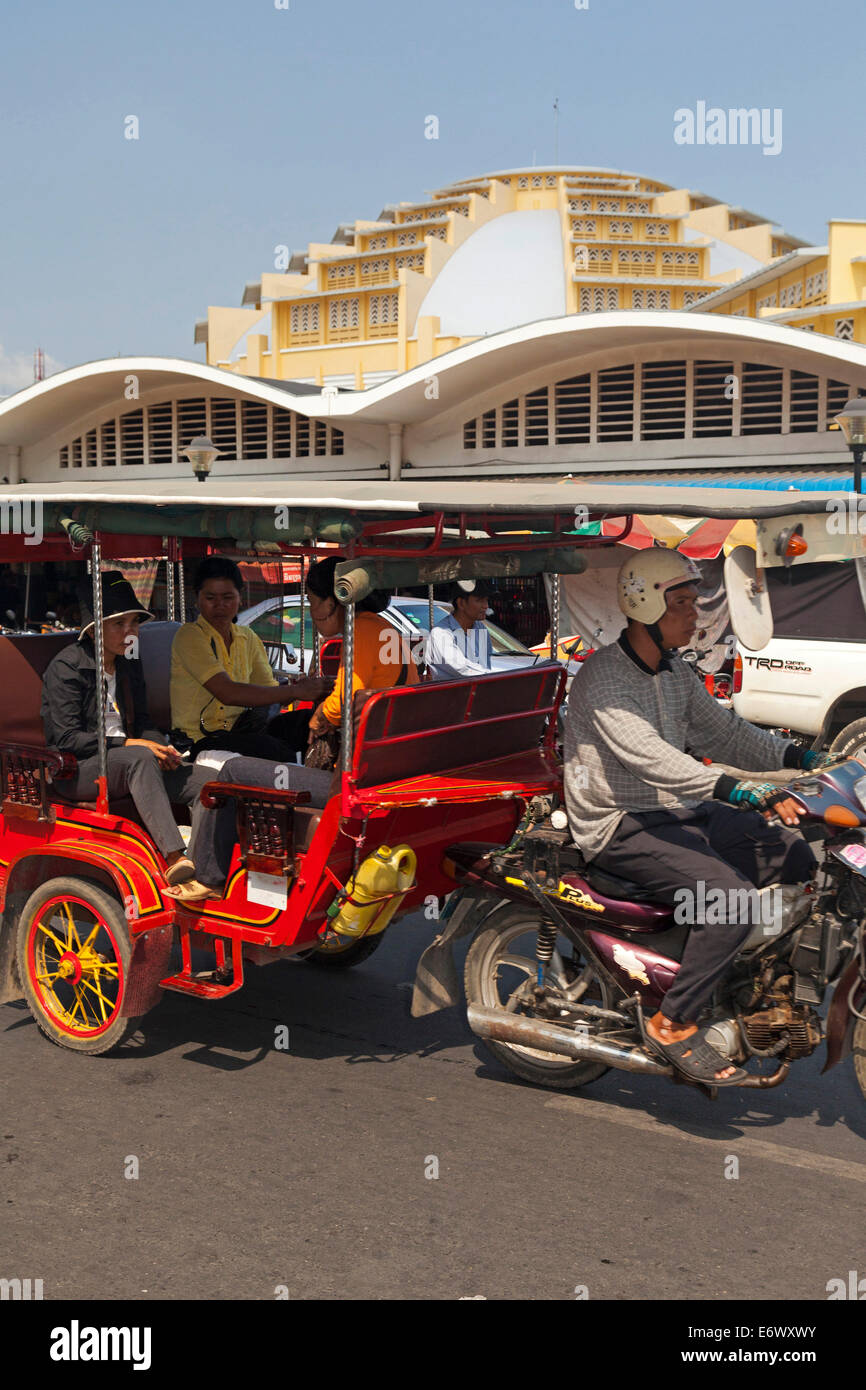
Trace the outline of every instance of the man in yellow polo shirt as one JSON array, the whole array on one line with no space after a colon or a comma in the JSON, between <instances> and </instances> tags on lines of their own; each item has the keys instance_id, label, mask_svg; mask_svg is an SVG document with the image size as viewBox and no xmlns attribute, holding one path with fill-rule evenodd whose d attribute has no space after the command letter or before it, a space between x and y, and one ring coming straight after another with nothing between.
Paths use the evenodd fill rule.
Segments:
<instances>
[{"instance_id":1,"label":"man in yellow polo shirt","mask_svg":"<svg viewBox=\"0 0 866 1390\"><path fill-rule=\"evenodd\" d=\"M252 629L236 624L242 592L242 577L236 564L227 558L211 555L200 564L193 580L200 617L178 629L172 648L171 675L172 727L180 730L193 744L192 757L209 748L220 748L250 756L283 761L305 747L308 716L299 712L268 723L266 709L280 700L278 685L260 638ZM318 702L331 689L332 681L302 677L282 688L282 699Z\"/></svg>"}]
</instances>

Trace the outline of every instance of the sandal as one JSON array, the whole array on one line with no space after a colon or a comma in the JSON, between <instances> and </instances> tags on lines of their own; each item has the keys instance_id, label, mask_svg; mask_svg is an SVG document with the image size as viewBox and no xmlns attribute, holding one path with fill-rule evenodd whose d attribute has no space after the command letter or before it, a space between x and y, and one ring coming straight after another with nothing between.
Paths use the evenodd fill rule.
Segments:
<instances>
[{"instance_id":1,"label":"sandal","mask_svg":"<svg viewBox=\"0 0 866 1390\"><path fill-rule=\"evenodd\" d=\"M191 880L195 878L195 867L191 859L183 854L171 867L166 870L165 877L167 883L173 887Z\"/></svg>"},{"instance_id":2,"label":"sandal","mask_svg":"<svg viewBox=\"0 0 866 1390\"><path fill-rule=\"evenodd\" d=\"M164 890L164 895L183 905L197 903L212 897L221 897L222 895L219 889L205 885L193 878Z\"/></svg>"},{"instance_id":3,"label":"sandal","mask_svg":"<svg viewBox=\"0 0 866 1390\"><path fill-rule=\"evenodd\" d=\"M750 1073L738 1067L714 1048L706 1039L706 1030L700 1028L683 1040L665 1044L654 1037L645 1029L646 1042L664 1059L669 1062L690 1081L711 1086L739 1085ZM726 1078L720 1078L715 1074L726 1066L735 1066L734 1074Z\"/></svg>"}]
</instances>

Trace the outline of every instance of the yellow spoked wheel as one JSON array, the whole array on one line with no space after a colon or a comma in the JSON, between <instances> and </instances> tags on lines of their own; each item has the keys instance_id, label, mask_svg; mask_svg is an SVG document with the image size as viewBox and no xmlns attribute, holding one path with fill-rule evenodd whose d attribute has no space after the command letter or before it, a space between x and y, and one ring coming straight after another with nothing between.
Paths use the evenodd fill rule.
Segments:
<instances>
[{"instance_id":1,"label":"yellow spoked wheel","mask_svg":"<svg viewBox=\"0 0 866 1390\"><path fill-rule=\"evenodd\" d=\"M58 878L41 885L24 904L18 924L17 955L19 971L27 1002L39 1027L54 1041L66 1047L93 1055L105 1052L118 1045L137 1022L122 1013L132 951L128 927L119 902L92 884L76 878Z\"/></svg>"}]
</instances>

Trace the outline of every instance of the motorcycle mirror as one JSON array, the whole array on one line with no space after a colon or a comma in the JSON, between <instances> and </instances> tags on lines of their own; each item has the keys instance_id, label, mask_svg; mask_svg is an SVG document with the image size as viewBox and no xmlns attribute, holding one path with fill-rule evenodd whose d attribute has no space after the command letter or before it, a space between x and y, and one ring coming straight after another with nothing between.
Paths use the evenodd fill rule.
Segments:
<instances>
[{"instance_id":1,"label":"motorcycle mirror","mask_svg":"<svg viewBox=\"0 0 866 1390\"><path fill-rule=\"evenodd\" d=\"M724 563L724 579L732 628L740 644L749 651L761 651L773 637L773 615L765 581L758 577L755 551L749 546L741 545L734 548Z\"/></svg>"}]
</instances>

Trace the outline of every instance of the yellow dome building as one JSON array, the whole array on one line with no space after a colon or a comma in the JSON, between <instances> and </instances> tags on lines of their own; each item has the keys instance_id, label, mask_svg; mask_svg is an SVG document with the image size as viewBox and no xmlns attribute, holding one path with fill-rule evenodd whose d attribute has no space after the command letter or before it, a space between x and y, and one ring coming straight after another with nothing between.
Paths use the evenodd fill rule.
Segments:
<instances>
[{"instance_id":1,"label":"yellow dome building","mask_svg":"<svg viewBox=\"0 0 866 1390\"><path fill-rule=\"evenodd\" d=\"M766 318L855 341L866 341L866 301L858 302L866 282L866 223L831 223L828 247L811 247L761 216L697 192L614 169L558 166L505 171L455 183L431 193L427 201L387 205L376 220L340 225L330 243L311 243L303 253L275 247L275 268L245 287L241 308L213 307L196 327L195 341L207 344L207 363L242 375L311 385L368 389L480 337L544 319L613 310L689 310Z\"/></svg>"}]
</instances>

